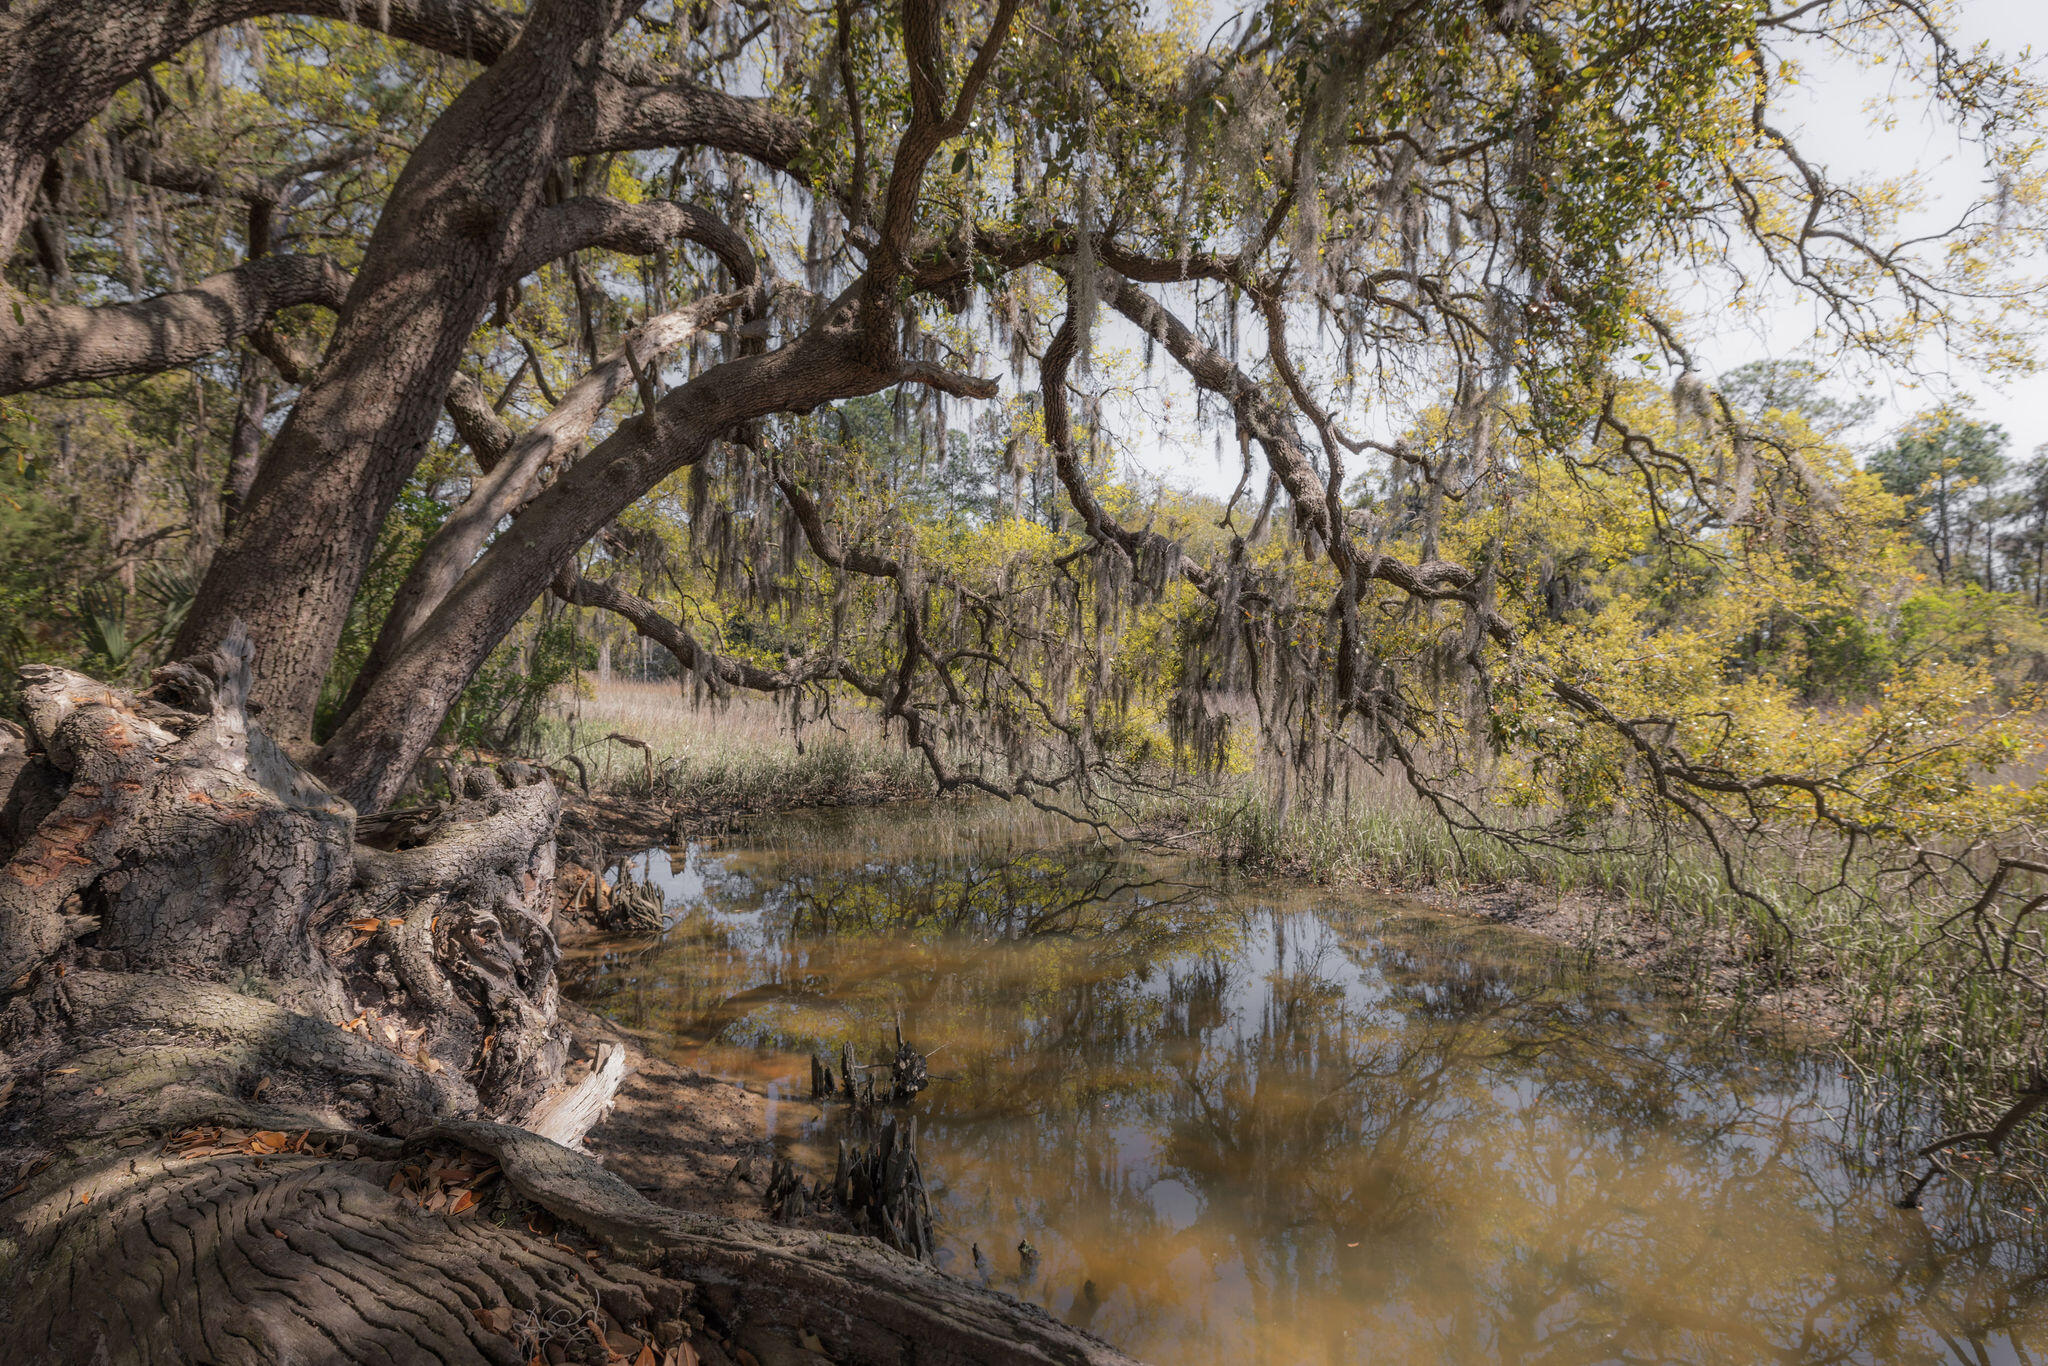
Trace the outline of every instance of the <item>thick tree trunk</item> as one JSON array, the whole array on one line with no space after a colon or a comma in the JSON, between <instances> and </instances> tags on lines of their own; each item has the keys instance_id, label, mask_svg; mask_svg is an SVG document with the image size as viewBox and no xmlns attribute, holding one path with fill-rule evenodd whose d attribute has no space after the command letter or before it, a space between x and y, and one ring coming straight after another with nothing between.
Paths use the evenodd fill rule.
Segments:
<instances>
[{"instance_id":1,"label":"thick tree trunk","mask_svg":"<svg viewBox=\"0 0 2048 1366\"><path fill-rule=\"evenodd\" d=\"M426 749L456 696L523 613L549 586L556 572L609 523L663 479L702 457L738 424L774 411L804 411L832 400L875 392L905 377L902 372L875 370L860 360L844 314L771 353L736 359L705 373L620 427L526 505L362 691L359 701L323 749L315 768L332 786L367 808L390 801Z\"/></svg>"},{"instance_id":2,"label":"thick tree trunk","mask_svg":"<svg viewBox=\"0 0 2048 1366\"><path fill-rule=\"evenodd\" d=\"M556 952L548 893L558 799L545 781L509 787L482 773L437 821L374 833L375 842L358 844L355 811L299 768L248 718L249 646L238 634L212 655L160 669L152 689L134 697L63 669L25 668L23 755L0 762L0 778L13 769L20 835L0 876L0 984L28 989L54 967L165 975L229 985L302 1013L408 1040L404 1052L468 1103L511 1114L537 1102L559 1074L564 1040L554 1021Z\"/></svg>"},{"instance_id":3,"label":"thick tree trunk","mask_svg":"<svg viewBox=\"0 0 2048 1366\"><path fill-rule=\"evenodd\" d=\"M703 329L712 320L739 307L743 295L717 296L650 319L627 335L620 351L605 359L565 392L560 403L543 419L488 457L489 467L426 544L395 597L371 651L343 707L344 718L358 704L372 682L408 638L425 624L475 559L501 521L534 496L546 476L574 455L600 413L633 383L636 372L658 364L660 355Z\"/></svg>"},{"instance_id":4,"label":"thick tree trunk","mask_svg":"<svg viewBox=\"0 0 2048 1366\"><path fill-rule=\"evenodd\" d=\"M576 63L607 31L613 6L556 0L540 5L512 49L459 95L413 153L386 203L324 358L262 463L241 516L210 567L176 649L189 652L243 620L257 643L265 724L287 744L309 740L314 710L349 608L384 521L426 448L466 345L525 249L525 233L559 156L560 128L584 78Z\"/></svg>"},{"instance_id":5,"label":"thick tree trunk","mask_svg":"<svg viewBox=\"0 0 2048 1366\"><path fill-rule=\"evenodd\" d=\"M659 1210L589 1158L522 1125L572 1143L601 1110L618 1068L565 1088L550 922L555 794L545 781L473 771L447 808L367 823L294 764L248 717L250 647L238 636L210 655L169 667L139 696L54 668L29 672L24 727L0 731L0 1360L70 1366L208 1362L506 1363L628 1360L797 1363L1121 1363L1119 1354L1036 1310L943 1276L871 1242Z\"/></svg>"}]
</instances>

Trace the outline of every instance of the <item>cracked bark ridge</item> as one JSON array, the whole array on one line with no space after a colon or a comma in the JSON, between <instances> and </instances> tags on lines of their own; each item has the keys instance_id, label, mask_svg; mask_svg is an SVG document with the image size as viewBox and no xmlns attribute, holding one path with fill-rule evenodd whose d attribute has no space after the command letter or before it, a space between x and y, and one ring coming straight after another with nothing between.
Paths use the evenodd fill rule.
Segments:
<instances>
[{"instance_id":1,"label":"cracked bark ridge","mask_svg":"<svg viewBox=\"0 0 2048 1366\"><path fill-rule=\"evenodd\" d=\"M396 849L357 845L356 870L349 911L332 919L330 933L345 938L334 949L358 988L357 1001L383 1016L371 1029L402 1038L423 1029L422 1054L455 1073L474 1072L479 1096L488 1112L520 1119L534 1110L560 1081L567 1056L567 1034L557 1019L556 966L561 955L552 927L555 828L559 815L559 796L544 776L515 772L513 786L488 769L473 769L463 776L464 795ZM380 921L367 944L355 928Z\"/></svg>"},{"instance_id":2,"label":"cracked bark ridge","mask_svg":"<svg viewBox=\"0 0 2048 1366\"><path fill-rule=\"evenodd\" d=\"M339 1011L345 1003L341 982L312 939L313 917L348 889L353 811L294 764L247 717L250 646L237 631L218 650L159 670L152 690L135 696L64 669L32 665L22 671L28 738L46 765L66 778L65 792L0 870L0 983L14 983L75 940L88 961L117 969L261 983L264 994L310 1011Z\"/></svg>"}]
</instances>

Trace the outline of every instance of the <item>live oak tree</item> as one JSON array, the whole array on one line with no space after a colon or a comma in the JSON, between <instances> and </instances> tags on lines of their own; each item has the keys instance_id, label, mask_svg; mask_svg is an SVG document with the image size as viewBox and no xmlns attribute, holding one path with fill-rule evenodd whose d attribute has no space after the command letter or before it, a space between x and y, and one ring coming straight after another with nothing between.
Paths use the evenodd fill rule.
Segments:
<instances>
[{"instance_id":1,"label":"live oak tree","mask_svg":"<svg viewBox=\"0 0 2048 1366\"><path fill-rule=\"evenodd\" d=\"M1144 783L1153 740L1207 769L1244 760L1219 699L1253 697L1263 745L1302 786L1327 785L1339 758L1391 768L1452 825L1540 851L1649 827L1698 840L1761 925L1783 939L1795 910L1757 875L1793 830L1870 875L1808 890L1866 900L1936 882L1997 971L2031 973L2032 806L1976 783L2032 743L2025 710L1943 659L1904 670L1866 713L1820 734L1773 677L1730 674L1735 638L1770 639L1792 604L1855 616L1894 508L1799 416L1715 391L1695 355L1725 300L1766 292L1806 300L1839 350L1904 368L1938 345L2019 366L2039 295L2012 267L2040 242L2037 87L1992 52L1963 52L1914 0L1272 3L1210 28L1100 0L670 5L610 0L343 0L42 0L0 17L0 392L105 402L109 382L187 371L219 400L192 440L228 456L202 570L154 686L131 696L57 670L27 680L0 923L10 1058L41 1060L42 1143L149 1128L96 1029L159 1059L150 1031L283 1038L265 1111L242 1062L152 1060L194 1096L178 1123L256 1115L268 1128L451 1135L497 1154L527 1196L622 1245L657 1236L649 1217L506 1129L431 1125L449 1115L527 1121L561 1081L545 886L553 802L545 783L472 774L430 829L387 814L491 652L542 599L615 614L710 689L864 698L949 786L1042 800ZM1837 184L1777 113L1797 55L1822 43L1893 60L1986 159L1997 193L1942 234L1902 242L1903 187ZM965 1359L1011 1333L1019 1356L1079 1360L1101 1349L984 1304L946 1334L947 1295L895 1269L864 1290L814 1248L722 1311L798 1337L804 1296L835 1304L845 1354L880 1359L923 1333ZM1158 514L1107 477L1117 349L1138 349L1241 454L1244 476L1214 526ZM875 394L945 447L953 416L1002 405L977 534L944 538L895 505L844 416ZM200 1203L245 1228L267 1182L199 1189L155 1165L88 1226L48 1194L112 1168L106 1148L41 1174L32 1245L81 1266L160 1201ZM712 639L654 589L684 558L788 626L778 646ZM395 508L428 475L456 490L371 623L359 620ZM1643 560L1656 588L1713 582L1711 612L1583 611ZM332 1311L264 1302L236 1335L270 1352ZM379 1002L404 1028L344 1046L302 1023ZM697 1243L658 1262L675 1279L719 1278L758 1252ZM426 1311L453 1360L476 1348L455 1298ZM100 1104L47 1066L76 1055L110 1079ZM505 1285L529 1251L511 1237L479 1252ZM52 1334L73 1281L15 1322ZM195 822L220 853L202 869L183 850ZM368 643L336 677L353 616ZM1026 477L1058 501L1023 515ZM344 1076L383 1101L344 1102Z\"/></svg>"}]
</instances>

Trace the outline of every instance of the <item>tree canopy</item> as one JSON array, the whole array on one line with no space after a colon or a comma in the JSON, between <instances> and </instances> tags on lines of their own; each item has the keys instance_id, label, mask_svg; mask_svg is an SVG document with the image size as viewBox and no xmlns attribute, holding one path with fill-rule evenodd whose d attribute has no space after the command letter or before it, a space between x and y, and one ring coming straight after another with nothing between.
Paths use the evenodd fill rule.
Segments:
<instances>
[{"instance_id":1,"label":"tree canopy","mask_svg":"<svg viewBox=\"0 0 2048 1366\"><path fill-rule=\"evenodd\" d=\"M2032 866L2034 796L1990 779L2035 751L2030 641L1993 569L2039 596L2041 544L2019 503L1992 517L1996 431L1944 416L1911 429L1863 469L1842 442L1862 415L1809 363L1708 375L1697 355L1730 310L1805 300L1835 355L1911 371L1936 354L2024 370L2043 295L2024 265L2043 243L2039 86L2001 53L1963 49L1918 1L1275 0L1224 15L1089 0L740 3L230 0L43 0L0 22L0 244L8 251L0 362L11 461L0 538L40 548L38 582L6 580L17 657L55 651L68 625L114 668L208 647L241 621L254 641L262 722L364 811L390 805L438 734L532 704L582 659L566 608L598 610L666 649L699 689L775 692L812 717L849 698L880 713L950 789L1097 800L1182 770L1276 763L1310 797L1352 763L1393 770L1455 827L1538 850L1674 832L1704 843L1763 923L1790 926L1768 868L1811 858L1810 896L1880 897L1929 877L1996 889ZM1948 227L1926 232L1909 182L1840 181L1785 126L1785 93L1818 51L1892 64L1984 161L1990 191ZM1243 467L1226 501L1169 493L1129 477L1130 411L1171 402ZM1937 583L1927 585L1905 524L1926 527ZM1970 556L1985 597L1946 591ZM1846 848L1865 875L1824 876Z\"/></svg>"}]
</instances>

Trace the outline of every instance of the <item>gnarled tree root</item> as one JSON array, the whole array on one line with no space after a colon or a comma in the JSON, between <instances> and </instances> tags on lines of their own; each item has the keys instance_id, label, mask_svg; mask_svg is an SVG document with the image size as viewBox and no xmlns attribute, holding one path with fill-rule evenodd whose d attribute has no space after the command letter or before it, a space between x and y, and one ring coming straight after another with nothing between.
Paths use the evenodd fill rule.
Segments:
<instances>
[{"instance_id":1,"label":"gnarled tree root","mask_svg":"<svg viewBox=\"0 0 2048 1366\"><path fill-rule=\"evenodd\" d=\"M0 1204L9 1239L0 1273L0 1359L60 1363L253 1362L531 1362L535 1347L557 1342L572 1360L610 1361L593 1331L665 1348L686 1342L702 1361L817 1362L1118 1362L1121 1355L1035 1309L945 1276L870 1240L693 1216L658 1207L586 1156L524 1129L459 1116L427 1075L353 1032L203 982L82 970L51 976L9 1005L13 1091L1 1120L31 1117L32 1146L9 1142L0 1180L22 1179ZM391 1183L442 1154L483 1154L505 1191L460 1213L421 1210ZM220 1125L285 1150L180 1152L176 1135Z\"/></svg>"},{"instance_id":2,"label":"gnarled tree root","mask_svg":"<svg viewBox=\"0 0 2048 1366\"><path fill-rule=\"evenodd\" d=\"M353 811L300 771L247 717L249 647L233 637L218 652L161 670L153 689L134 696L58 669L27 674L25 729L0 733L0 1361L103 1366L182 1362L410 1363L653 1362L757 1363L1120 1362L1120 1354L1036 1309L947 1277L870 1241L659 1209L585 1155L517 1125L531 1124L572 1143L603 1108L619 1069L566 1088L550 906L557 797L545 780L475 771L438 815L382 823L370 844Z\"/></svg>"},{"instance_id":3,"label":"gnarled tree root","mask_svg":"<svg viewBox=\"0 0 2048 1366\"><path fill-rule=\"evenodd\" d=\"M685 1342L706 1363L741 1362L740 1348L762 1363L1117 1363L1123 1356L1035 1309L954 1280L865 1239L689 1216L654 1206L587 1158L509 1126L463 1122L423 1132L394 1154L386 1144L355 1157L221 1154L185 1160L152 1144L45 1171L15 1201L14 1291L0 1325L8 1359L77 1366L188 1362L527 1363L548 1340L562 1344L565 1360L608 1361L623 1337L661 1349ZM467 1151L496 1157L510 1190L456 1214L422 1211L390 1186L440 1155Z\"/></svg>"}]
</instances>

